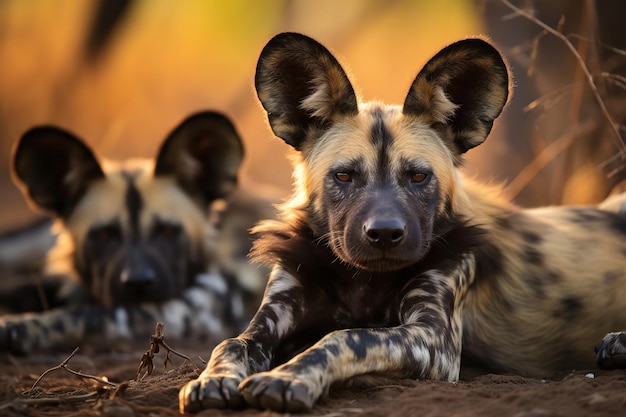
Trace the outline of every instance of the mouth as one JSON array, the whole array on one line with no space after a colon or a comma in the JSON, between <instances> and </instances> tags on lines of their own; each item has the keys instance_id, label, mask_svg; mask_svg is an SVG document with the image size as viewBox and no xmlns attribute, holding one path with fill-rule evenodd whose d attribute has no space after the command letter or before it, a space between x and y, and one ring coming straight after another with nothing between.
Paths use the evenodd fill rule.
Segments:
<instances>
[{"instance_id":1,"label":"mouth","mask_svg":"<svg viewBox=\"0 0 626 417\"><path fill-rule=\"evenodd\" d=\"M396 253L399 251L388 251L372 250L368 247L360 247L359 250L346 250L346 245L342 244L345 242L330 242L331 249L338 258L345 263L361 269L373 272L392 272L402 269L419 262L419 258L414 257L415 252L411 251L409 256L401 256L407 252L405 250L403 254Z\"/></svg>"},{"instance_id":2,"label":"mouth","mask_svg":"<svg viewBox=\"0 0 626 417\"><path fill-rule=\"evenodd\" d=\"M415 263L415 259L410 259L402 257L391 256L387 253L382 252L376 256L355 257L343 252L336 251L336 253L340 259L346 263L367 271L376 272L392 272L402 269Z\"/></svg>"},{"instance_id":3,"label":"mouth","mask_svg":"<svg viewBox=\"0 0 626 417\"><path fill-rule=\"evenodd\" d=\"M402 259L398 258L381 257L381 258L368 259L362 260L354 260L350 263L362 269L373 272L391 272L399 270L404 268L414 263L412 260Z\"/></svg>"}]
</instances>

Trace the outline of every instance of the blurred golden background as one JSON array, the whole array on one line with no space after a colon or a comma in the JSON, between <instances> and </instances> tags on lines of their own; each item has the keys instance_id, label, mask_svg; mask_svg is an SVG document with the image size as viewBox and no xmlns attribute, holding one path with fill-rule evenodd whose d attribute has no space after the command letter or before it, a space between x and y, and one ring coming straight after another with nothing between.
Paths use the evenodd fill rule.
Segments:
<instances>
[{"instance_id":1,"label":"blurred golden background","mask_svg":"<svg viewBox=\"0 0 626 417\"><path fill-rule=\"evenodd\" d=\"M508 184L512 197L522 204L591 203L601 200L623 176L624 160L619 158L624 135L626 82L623 26L626 4L623 0L578 0L542 2L514 1L515 5L531 11L546 24L566 34L594 76L599 93L622 136L617 136L594 98L576 59L562 40L544 32L536 22L520 16L500 0L339 0L219 0L90 0L2 0L0 10L0 231L25 224L35 218L9 177L10 151L24 131L37 124L53 124L69 130L85 140L102 158L153 157L171 129L193 112L206 109L222 111L233 120L245 142L246 154L242 175L243 184L271 183L286 195L291 182L286 145L272 136L252 84L259 51L274 34L284 31L298 31L317 39L337 55L363 99L402 103L412 80L428 58L449 43L462 38L484 34L492 38L508 58L515 74L515 94L486 144L468 153L468 172ZM617 155L605 168L599 165Z\"/></svg>"}]
</instances>

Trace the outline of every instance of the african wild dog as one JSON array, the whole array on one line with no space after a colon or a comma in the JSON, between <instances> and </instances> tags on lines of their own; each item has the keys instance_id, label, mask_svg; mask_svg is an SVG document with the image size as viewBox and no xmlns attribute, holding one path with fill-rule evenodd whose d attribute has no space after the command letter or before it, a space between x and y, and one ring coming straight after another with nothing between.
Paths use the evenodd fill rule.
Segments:
<instances>
[{"instance_id":1,"label":"african wild dog","mask_svg":"<svg viewBox=\"0 0 626 417\"><path fill-rule=\"evenodd\" d=\"M18 288L13 296L29 310L48 310L36 315L15 315L0 317L0 347L23 352L38 348L74 346L90 334L101 340L130 336L144 338L152 332L156 321L165 322L167 334L173 337L190 334L224 338L241 330L260 301L265 281L262 271L248 263L246 256L251 244L247 229L269 213L270 205L236 188L238 171L243 155L243 145L232 123L223 115L213 112L202 112L189 117L169 135L162 145L156 160L98 161L92 151L71 133L51 126L36 127L24 134L15 150L13 161L14 177L33 207L53 213L61 230L56 247L52 248L41 285ZM218 221L217 203L228 198L227 209ZM41 304L37 289L44 293L45 308Z\"/></svg>"},{"instance_id":2,"label":"african wild dog","mask_svg":"<svg viewBox=\"0 0 626 417\"><path fill-rule=\"evenodd\" d=\"M285 33L275 36L262 51L256 71L256 89L274 133L295 149L295 194L282 208L281 221L268 221L255 228L259 236L252 251L257 260L274 265L262 303L247 329L239 337L226 340L215 348L205 371L179 391L181 411L248 405L282 411L309 409L334 383L367 374L455 381L459 375L462 354L492 370L541 377L563 369L593 366L593 345L610 329L626 329L626 215L590 207L519 209L502 197L499 189L466 179L459 170L464 152L484 142L509 95L508 68L497 50L481 38L458 41L437 53L417 75L402 106L359 102L341 65L321 44L300 34Z\"/></svg>"}]
</instances>

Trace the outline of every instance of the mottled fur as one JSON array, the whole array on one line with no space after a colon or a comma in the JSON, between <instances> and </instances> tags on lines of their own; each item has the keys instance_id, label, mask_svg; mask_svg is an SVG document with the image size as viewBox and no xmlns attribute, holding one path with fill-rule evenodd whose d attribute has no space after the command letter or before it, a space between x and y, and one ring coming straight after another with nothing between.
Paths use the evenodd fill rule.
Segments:
<instances>
[{"instance_id":1,"label":"mottled fur","mask_svg":"<svg viewBox=\"0 0 626 417\"><path fill-rule=\"evenodd\" d=\"M27 352L37 348L57 348L82 343L88 336L95 335L102 341L123 338L140 338L149 335L157 321L164 322L170 337L193 333L196 338L211 336L217 338L236 333L249 320L260 299L265 282L262 270L249 265L246 255L250 247L247 229L270 213L270 203L236 189L238 171L243 155L243 145L233 125L226 117L214 112L202 112L189 117L166 138L155 160L100 161L84 143L69 132L48 126L34 128L25 133L15 150L13 169L16 180L33 206L50 212L56 219L57 243L49 253L40 287L25 285L12 295L3 294L3 298L17 300L13 312L46 310L35 315L3 316L0 320L0 345L15 351Z\"/></svg>"},{"instance_id":2,"label":"mottled fur","mask_svg":"<svg viewBox=\"0 0 626 417\"><path fill-rule=\"evenodd\" d=\"M508 68L497 50L484 40L472 39L456 42L436 54L417 75L402 106L359 102L345 74L334 57L322 45L302 35L287 33L274 37L261 53L256 74L256 87L274 133L295 148L295 194L282 208L281 221L266 222L255 229L259 236L252 255L273 267L262 304L247 329L239 337L226 340L215 348L205 371L180 391L180 410L193 411L209 407L234 407L246 404L281 411L308 410L335 383L366 374L456 381L463 356L491 370L540 377L559 371L594 366L593 346L608 330L626 328L625 304L626 291L626 215L593 207L556 207L522 210L503 198L499 189L465 178L459 169L463 153L483 142L509 96Z\"/></svg>"}]
</instances>

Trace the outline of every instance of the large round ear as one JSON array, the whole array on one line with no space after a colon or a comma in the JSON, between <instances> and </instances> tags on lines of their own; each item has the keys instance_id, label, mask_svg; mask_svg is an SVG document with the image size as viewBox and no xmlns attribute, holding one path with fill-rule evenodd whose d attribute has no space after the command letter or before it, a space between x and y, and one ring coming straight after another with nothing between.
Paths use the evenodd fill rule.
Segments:
<instances>
[{"instance_id":1,"label":"large round ear","mask_svg":"<svg viewBox=\"0 0 626 417\"><path fill-rule=\"evenodd\" d=\"M412 85L404 103L403 112L408 115L425 116L435 127L444 129L444 139L448 140L451 149L457 156L482 143L490 132L495 118L499 115L507 100L509 92L509 78L507 66L499 52L486 41L479 39L468 39L451 44L432 57L417 76Z\"/></svg>"},{"instance_id":2,"label":"large round ear","mask_svg":"<svg viewBox=\"0 0 626 417\"><path fill-rule=\"evenodd\" d=\"M299 150L308 136L319 129L327 128L337 116L354 115L358 112L357 98L345 72L331 53L319 43L309 37L295 33L282 33L271 39L262 51L256 68L255 83L258 96L268 115L270 125L274 133L288 144Z\"/></svg>"},{"instance_id":3,"label":"large round ear","mask_svg":"<svg viewBox=\"0 0 626 417\"><path fill-rule=\"evenodd\" d=\"M237 173L243 157L243 144L235 128L228 118L216 112L201 112L186 119L167 137L159 152L155 168L155 176L173 176L181 187L195 200L204 205L218 198L223 197L237 186Z\"/></svg>"},{"instance_id":4,"label":"large round ear","mask_svg":"<svg viewBox=\"0 0 626 417\"><path fill-rule=\"evenodd\" d=\"M92 151L78 138L66 131L50 126L44 126L31 129L24 134L15 149L12 160L12 175L32 206L51 212L58 217L67 218L84 194L90 182L104 178L104 174Z\"/></svg>"}]
</instances>

